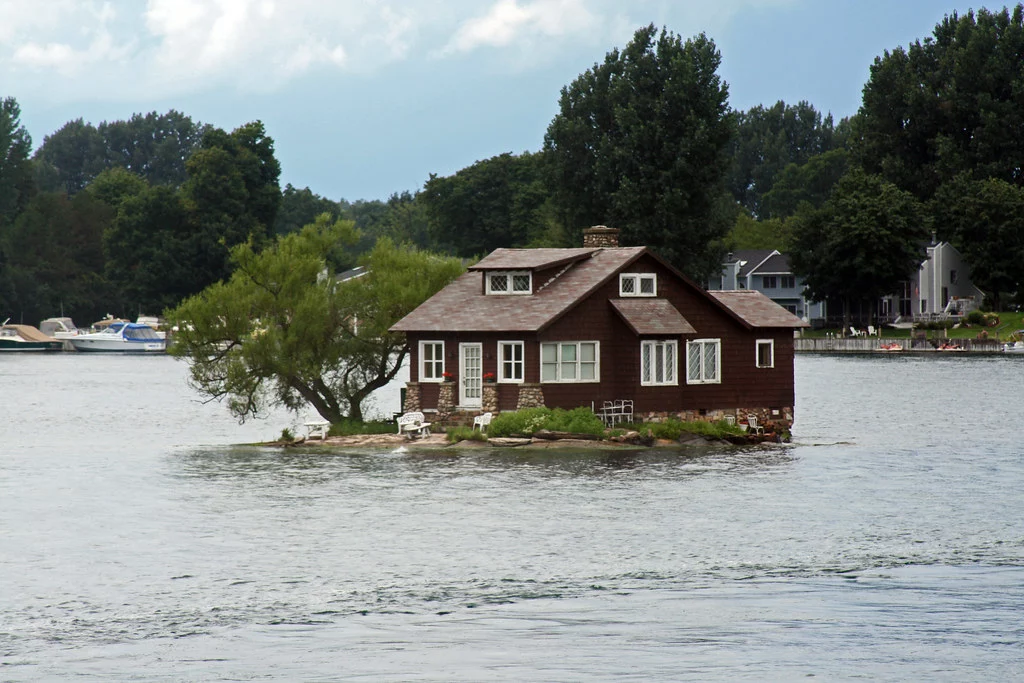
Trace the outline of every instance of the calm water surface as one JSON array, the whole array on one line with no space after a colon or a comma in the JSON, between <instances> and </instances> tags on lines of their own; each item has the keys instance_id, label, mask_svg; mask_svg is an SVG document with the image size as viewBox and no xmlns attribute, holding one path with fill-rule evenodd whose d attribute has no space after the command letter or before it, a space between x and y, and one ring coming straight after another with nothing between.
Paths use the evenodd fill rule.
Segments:
<instances>
[{"instance_id":1,"label":"calm water surface","mask_svg":"<svg viewBox=\"0 0 1024 683\"><path fill-rule=\"evenodd\" d=\"M65 354L0 360L0 680L205 680L408 681L763 680L1024 680L1024 457L1021 398L1024 358L798 357L795 444L762 448L624 452L364 452L288 451L231 445L272 438L297 419L284 415L240 427L219 404L202 404L185 384L186 367L174 359Z\"/></svg>"}]
</instances>

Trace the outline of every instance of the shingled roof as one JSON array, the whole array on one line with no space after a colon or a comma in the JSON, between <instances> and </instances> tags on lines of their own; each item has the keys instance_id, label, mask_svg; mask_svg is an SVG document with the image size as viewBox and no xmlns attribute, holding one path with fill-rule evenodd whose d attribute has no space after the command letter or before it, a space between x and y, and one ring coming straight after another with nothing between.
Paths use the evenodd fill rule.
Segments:
<instances>
[{"instance_id":1,"label":"shingled roof","mask_svg":"<svg viewBox=\"0 0 1024 683\"><path fill-rule=\"evenodd\" d=\"M540 331L555 321L622 268L640 257L645 251L645 247L618 247L593 249L537 249L523 250L499 249L418 307L389 329L398 332L479 332ZM531 295L484 295L483 270L494 268L523 268L538 269L578 259L577 263L548 283L535 283L536 291Z\"/></svg>"},{"instance_id":2,"label":"shingled roof","mask_svg":"<svg viewBox=\"0 0 1024 683\"><path fill-rule=\"evenodd\" d=\"M755 328L796 328L809 327L809 325L758 291L754 290L715 290L707 293L715 299L748 326Z\"/></svg>"},{"instance_id":3,"label":"shingled roof","mask_svg":"<svg viewBox=\"0 0 1024 683\"><path fill-rule=\"evenodd\" d=\"M612 299L611 305L633 331L636 335L672 335L695 334L696 330L669 301L662 299Z\"/></svg>"},{"instance_id":4,"label":"shingled roof","mask_svg":"<svg viewBox=\"0 0 1024 683\"><path fill-rule=\"evenodd\" d=\"M518 269L534 270L554 267L574 261L585 259L598 250L594 248L551 248L517 249L499 248L468 269L471 270Z\"/></svg>"}]
</instances>

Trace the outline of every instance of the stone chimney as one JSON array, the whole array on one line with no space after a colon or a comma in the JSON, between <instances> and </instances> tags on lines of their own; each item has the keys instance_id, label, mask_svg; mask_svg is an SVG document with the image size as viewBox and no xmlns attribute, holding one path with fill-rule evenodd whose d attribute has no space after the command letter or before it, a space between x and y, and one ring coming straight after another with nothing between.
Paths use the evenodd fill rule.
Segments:
<instances>
[{"instance_id":1,"label":"stone chimney","mask_svg":"<svg viewBox=\"0 0 1024 683\"><path fill-rule=\"evenodd\" d=\"M618 241L619 229L598 225L583 230L583 248L596 248L619 247Z\"/></svg>"}]
</instances>

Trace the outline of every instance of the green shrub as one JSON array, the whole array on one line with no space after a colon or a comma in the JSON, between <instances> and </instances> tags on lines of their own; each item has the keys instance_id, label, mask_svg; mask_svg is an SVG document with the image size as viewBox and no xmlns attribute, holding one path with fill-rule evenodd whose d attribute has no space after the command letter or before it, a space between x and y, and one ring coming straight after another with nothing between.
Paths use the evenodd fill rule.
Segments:
<instances>
[{"instance_id":1,"label":"green shrub","mask_svg":"<svg viewBox=\"0 0 1024 683\"><path fill-rule=\"evenodd\" d=\"M486 442L488 436L481 431L467 426L457 426L447 430L446 434L447 440L451 443L456 443L460 441L467 440Z\"/></svg>"},{"instance_id":2,"label":"green shrub","mask_svg":"<svg viewBox=\"0 0 1024 683\"><path fill-rule=\"evenodd\" d=\"M489 435L500 437L515 435L532 435L540 430L544 430L591 434L598 436L604 436L604 424L593 412L590 408L584 407L567 410L559 408L551 409L544 407L523 409L515 412L504 412L494 417L489 428Z\"/></svg>"},{"instance_id":3,"label":"green shrub","mask_svg":"<svg viewBox=\"0 0 1024 683\"><path fill-rule=\"evenodd\" d=\"M288 428L283 428L281 434L280 441L285 442L289 442L294 441L295 437L291 430Z\"/></svg>"},{"instance_id":4,"label":"green shrub","mask_svg":"<svg viewBox=\"0 0 1024 683\"><path fill-rule=\"evenodd\" d=\"M397 433L397 428L394 421L383 421L385 420L365 422L356 420L346 419L340 422L332 424L329 431L329 436L344 436L374 434L378 434Z\"/></svg>"},{"instance_id":5,"label":"green shrub","mask_svg":"<svg viewBox=\"0 0 1024 683\"><path fill-rule=\"evenodd\" d=\"M963 321L970 325L984 325L986 321L986 316L982 311L975 309L966 314L963 318Z\"/></svg>"}]
</instances>

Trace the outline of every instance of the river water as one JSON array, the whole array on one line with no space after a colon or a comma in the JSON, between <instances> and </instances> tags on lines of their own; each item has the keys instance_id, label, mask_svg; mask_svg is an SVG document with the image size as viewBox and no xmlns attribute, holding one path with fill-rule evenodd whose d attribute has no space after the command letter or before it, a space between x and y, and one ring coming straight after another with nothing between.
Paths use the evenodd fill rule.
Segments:
<instances>
[{"instance_id":1,"label":"river water","mask_svg":"<svg viewBox=\"0 0 1024 683\"><path fill-rule=\"evenodd\" d=\"M1021 400L1024 357L797 357L795 442L786 446L609 452L275 450L238 444L273 438L296 419L283 414L240 427L219 404L202 404L185 383L186 367L176 359L62 354L0 360L0 680L573 681L1024 680L1024 454Z\"/></svg>"}]
</instances>

